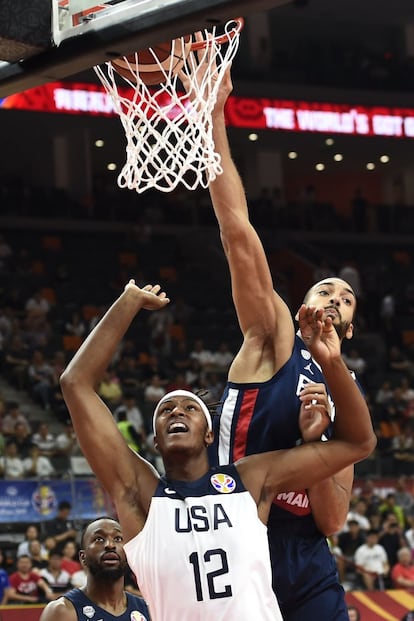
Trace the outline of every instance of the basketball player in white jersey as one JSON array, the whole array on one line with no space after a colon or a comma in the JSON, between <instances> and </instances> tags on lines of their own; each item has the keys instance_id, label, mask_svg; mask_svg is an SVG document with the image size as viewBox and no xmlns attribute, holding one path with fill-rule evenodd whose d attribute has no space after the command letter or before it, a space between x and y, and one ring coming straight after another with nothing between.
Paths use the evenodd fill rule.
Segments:
<instances>
[{"instance_id":1,"label":"basketball player in white jersey","mask_svg":"<svg viewBox=\"0 0 414 621\"><path fill-rule=\"evenodd\" d=\"M312 354L321 366L337 408L334 437L331 442L311 442L292 449L248 456L233 464L210 469L207 451L213 440L211 418L208 408L197 395L186 391L175 391L164 396L156 407L154 415L154 440L164 462L166 477L161 477L150 464L128 447L117 428L112 414L96 392L98 381L109 364L120 342L139 311L162 309L169 301L158 285L140 288L132 280L84 342L61 377L62 390L83 452L98 478L112 497L124 535L124 550L154 620L159 621L249 621L254 618L263 621L273 621L282 619L272 587L266 524L272 500L277 493L306 487L370 455L376 442L367 405L341 358L339 340L330 318L323 320L321 312L303 305L299 312L299 323L303 337ZM328 423L325 410L314 404L314 396L306 387L302 393L302 430L317 426L321 431Z\"/></svg>"}]
</instances>

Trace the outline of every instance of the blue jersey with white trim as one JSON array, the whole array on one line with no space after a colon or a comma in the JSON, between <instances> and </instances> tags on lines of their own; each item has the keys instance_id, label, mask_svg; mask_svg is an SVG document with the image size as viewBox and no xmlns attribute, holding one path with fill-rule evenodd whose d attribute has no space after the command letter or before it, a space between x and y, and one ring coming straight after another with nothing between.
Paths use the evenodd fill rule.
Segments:
<instances>
[{"instance_id":1,"label":"blue jersey with white trim","mask_svg":"<svg viewBox=\"0 0 414 621\"><path fill-rule=\"evenodd\" d=\"M142 598L125 591L127 602L127 608L121 615L115 616L99 606L87 597L82 589L76 588L64 594L64 597L70 601L73 605L77 614L78 621L150 621L150 616L146 602Z\"/></svg>"},{"instance_id":2,"label":"blue jersey with white trim","mask_svg":"<svg viewBox=\"0 0 414 621\"><path fill-rule=\"evenodd\" d=\"M228 382L223 395L223 404L220 415L214 417L215 442L210 452L210 460L212 464L232 463L244 456L269 451L294 447L300 442L299 413L301 405L299 394L307 383L325 381L319 365L314 361L300 337L295 336L294 348L291 357L281 369L269 381L257 383L240 383ZM298 534L310 535L317 532L310 508L306 491L288 492L280 494L275 498L271 511L268 526L271 530L275 521L275 528ZM334 405L330 398L333 418L334 414Z\"/></svg>"}]
</instances>

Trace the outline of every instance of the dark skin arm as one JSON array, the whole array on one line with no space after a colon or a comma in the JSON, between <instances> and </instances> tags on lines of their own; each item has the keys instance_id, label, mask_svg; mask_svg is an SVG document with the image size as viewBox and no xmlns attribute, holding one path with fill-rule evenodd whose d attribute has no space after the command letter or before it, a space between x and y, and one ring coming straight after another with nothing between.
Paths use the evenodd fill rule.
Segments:
<instances>
[{"instance_id":1,"label":"dark skin arm","mask_svg":"<svg viewBox=\"0 0 414 621\"><path fill-rule=\"evenodd\" d=\"M143 527L153 493L158 482L159 476L151 465L128 447L118 428L111 412L96 392L99 381L113 357L117 347L138 312L143 309L154 310L164 307L169 301L159 286L148 285L142 288L137 287L131 280L123 292L84 342L65 370L61 378L61 387L82 451L96 475L113 500L121 523L126 541L135 536Z\"/></svg>"}]
</instances>

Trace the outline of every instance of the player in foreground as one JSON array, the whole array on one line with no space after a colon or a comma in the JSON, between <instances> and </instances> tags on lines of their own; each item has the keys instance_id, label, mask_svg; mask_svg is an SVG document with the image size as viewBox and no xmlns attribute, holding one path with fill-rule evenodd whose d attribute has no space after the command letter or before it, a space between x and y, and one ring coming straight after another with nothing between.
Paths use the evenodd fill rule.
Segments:
<instances>
[{"instance_id":1,"label":"player in foreground","mask_svg":"<svg viewBox=\"0 0 414 621\"><path fill-rule=\"evenodd\" d=\"M61 377L62 390L83 452L95 473L112 498L123 530L127 558L154 619L158 621L226 621L230 619L272 621L282 619L272 587L266 524L273 499L277 493L310 485L370 455L376 444L368 408L340 355L340 341L329 316L322 321L322 312L303 305L299 312L299 324L308 347L322 368L337 408L333 441L327 442L312 442L293 449L249 456L233 464L210 469L207 451L213 440L211 418L208 408L198 396L186 391L173 392L164 396L156 407L154 415L155 443L163 459L166 475L162 479L152 466L126 446L111 413L96 392L97 382L110 363L118 345L138 312L163 308L169 301L158 285L140 288L131 280L123 292L84 342ZM328 422L312 404L313 396L305 387L300 396L302 403L302 425L308 429L315 426L319 435Z\"/></svg>"}]
</instances>

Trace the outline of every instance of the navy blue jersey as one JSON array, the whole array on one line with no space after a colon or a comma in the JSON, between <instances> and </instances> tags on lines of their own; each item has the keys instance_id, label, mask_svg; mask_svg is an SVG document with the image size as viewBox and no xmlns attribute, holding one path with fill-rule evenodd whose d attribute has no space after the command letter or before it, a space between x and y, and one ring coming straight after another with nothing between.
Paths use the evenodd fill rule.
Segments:
<instances>
[{"instance_id":1,"label":"navy blue jersey","mask_svg":"<svg viewBox=\"0 0 414 621\"><path fill-rule=\"evenodd\" d=\"M301 403L298 396L305 385L311 382L324 382L320 367L313 359L301 339L296 335L292 356L273 378L265 382L237 384L228 381L223 396L223 404L220 416L214 417L215 442L210 453L211 464L233 463L244 456L273 450L291 448L297 445L301 438L298 419ZM269 528L273 530L272 525L275 521L280 522L279 527L291 533L308 535L317 533L305 490L300 492L279 494L272 507ZM296 523L299 517L301 522Z\"/></svg>"},{"instance_id":2,"label":"navy blue jersey","mask_svg":"<svg viewBox=\"0 0 414 621\"><path fill-rule=\"evenodd\" d=\"M240 383L228 382L223 395L223 405L219 416L214 417L215 442L210 451L211 464L231 463L246 455L281 449L292 448L300 442L299 415L301 404L298 396L306 384L316 382L325 383L320 367L314 360L300 337L296 335L291 357L275 376L266 382L250 383ZM310 597L315 590L322 591L330 585L342 595L341 588L338 584L335 563L325 538L317 528L312 515L306 490L281 493L274 500L269 516L268 527L274 586L284 618L301 619L300 615L296 617L289 616L287 610ZM326 620L348 618L339 616L323 616ZM334 405L328 394L333 419ZM326 432L327 439L333 431L330 427ZM335 596L335 603L333 607L339 605Z\"/></svg>"},{"instance_id":3,"label":"navy blue jersey","mask_svg":"<svg viewBox=\"0 0 414 621\"><path fill-rule=\"evenodd\" d=\"M78 621L150 621L150 617L147 605L141 597L126 592L127 604L127 609L120 616L115 616L97 605L86 596L83 590L76 588L64 594L64 597L71 601L76 611Z\"/></svg>"}]
</instances>

